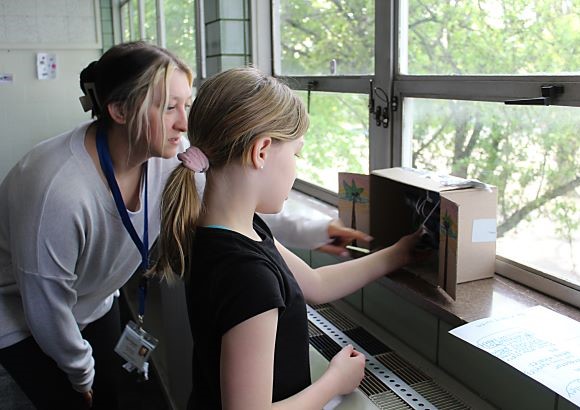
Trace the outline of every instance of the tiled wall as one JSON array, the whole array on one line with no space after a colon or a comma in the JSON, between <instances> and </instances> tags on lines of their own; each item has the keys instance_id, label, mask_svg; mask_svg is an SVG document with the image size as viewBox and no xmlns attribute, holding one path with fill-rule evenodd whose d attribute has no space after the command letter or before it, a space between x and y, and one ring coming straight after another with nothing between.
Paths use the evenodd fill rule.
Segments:
<instances>
[{"instance_id":1,"label":"tiled wall","mask_svg":"<svg viewBox=\"0 0 580 410\"><path fill-rule=\"evenodd\" d=\"M395 336L491 404L501 409L512 410L566 410L579 409L575 405L498 359L447 333L454 327L395 293L380 283L374 283L347 297L345 301ZM338 258L312 251L295 251L299 256L313 267L317 267L339 262Z\"/></svg>"},{"instance_id":2,"label":"tiled wall","mask_svg":"<svg viewBox=\"0 0 580 410\"><path fill-rule=\"evenodd\" d=\"M250 26L248 1L232 0L204 0L204 8L206 32L206 69L208 77L219 72L230 68L244 66L250 62Z\"/></svg>"},{"instance_id":3,"label":"tiled wall","mask_svg":"<svg viewBox=\"0 0 580 410\"><path fill-rule=\"evenodd\" d=\"M103 50L107 50L114 45L113 22L111 1L101 0L100 3L101 32L102 40L102 46Z\"/></svg>"}]
</instances>

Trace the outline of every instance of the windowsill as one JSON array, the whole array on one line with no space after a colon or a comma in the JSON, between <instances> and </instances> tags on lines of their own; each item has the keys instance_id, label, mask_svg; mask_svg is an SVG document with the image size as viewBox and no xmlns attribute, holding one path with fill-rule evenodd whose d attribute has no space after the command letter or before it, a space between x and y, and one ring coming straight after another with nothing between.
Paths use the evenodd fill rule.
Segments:
<instances>
[{"instance_id":1,"label":"windowsill","mask_svg":"<svg viewBox=\"0 0 580 410\"><path fill-rule=\"evenodd\" d=\"M541 305L580 322L580 310L497 274L492 278L484 279L463 283L457 285L457 297L455 301L438 289L422 279L400 270L378 281L383 285L396 293L440 318L451 325L456 326L469 322L495 315L505 314L537 305Z\"/></svg>"},{"instance_id":2,"label":"windowsill","mask_svg":"<svg viewBox=\"0 0 580 410\"><path fill-rule=\"evenodd\" d=\"M454 326L495 315L508 313L534 306L541 305L580 322L580 309L565 303L497 274L492 278L457 284L456 300L452 299L440 290L418 277L403 271L399 271L381 279L378 282L411 302ZM303 213L313 208L334 218L338 216L336 208L312 197L293 190L288 200L293 208L303 208Z\"/></svg>"}]
</instances>

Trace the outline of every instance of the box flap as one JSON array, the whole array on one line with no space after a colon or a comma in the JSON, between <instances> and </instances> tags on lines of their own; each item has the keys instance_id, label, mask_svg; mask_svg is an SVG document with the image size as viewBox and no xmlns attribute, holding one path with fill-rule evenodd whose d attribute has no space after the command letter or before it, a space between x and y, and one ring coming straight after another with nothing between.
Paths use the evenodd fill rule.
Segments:
<instances>
[{"instance_id":1,"label":"box flap","mask_svg":"<svg viewBox=\"0 0 580 410\"><path fill-rule=\"evenodd\" d=\"M451 191L460 189L475 188L483 188L487 185L475 180L470 180L448 175L439 174L429 171L425 171L412 168L400 167L391 168L372 171L372 174L393 180L402 183L419 187L431 191L438 192Z\"/></svg>"}]
</instances>

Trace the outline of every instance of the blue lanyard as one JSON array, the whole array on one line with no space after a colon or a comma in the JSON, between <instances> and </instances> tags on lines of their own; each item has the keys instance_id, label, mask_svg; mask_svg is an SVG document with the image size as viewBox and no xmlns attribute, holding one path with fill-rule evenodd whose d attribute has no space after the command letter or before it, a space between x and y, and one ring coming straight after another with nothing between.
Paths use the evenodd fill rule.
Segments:
<instances>
[{"instance_id":1,"label":"blue lanyard","mask_svg":"<svg viewBox=\"0 0 580 410\"><path fill-rule=\"evenodd\" d=\"M140 252L142 259L141 268L144 273L149 267L148 225L148 205L147 162L144 166L144 200L143 198L144 209L143 240L140 239L130 219L118 185L115 176L108 144L107 139L107 134L103 127L98 127L97 131L96 142L100 165L106 178L114 199L118 212L127 231ZM145 307L145 300L147 289L147 283L144 274L139 283L139 321L142 323Z\"/></svg>"}]
</instances>

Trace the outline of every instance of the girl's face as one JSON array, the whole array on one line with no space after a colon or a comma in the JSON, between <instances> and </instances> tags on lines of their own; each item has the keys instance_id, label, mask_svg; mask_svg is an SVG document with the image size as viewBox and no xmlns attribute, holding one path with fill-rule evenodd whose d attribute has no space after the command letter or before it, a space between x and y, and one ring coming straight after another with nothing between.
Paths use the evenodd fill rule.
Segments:
<instances>
[{"instance_id":1,"label":"girl's face","mask_svg":"<svg viewBox=\"0 0 580 410\"><path fill-rule=\"evenodd\" d=\"M263 169L259 170L263 173L263 191L262 200L256 211L262 213L277 213L281 211L285 200L286 200L296 178L296 160L304 144L304 138L301 137L294 140L285 142L274 142L272 145Z\"/></svg>"},{"instance_id":2,"label":"girl's face","mask_svg":"<svg viewBox=\"0 0 580 410\"><path fill-rule=\"evenodd\" d=\"M167 107L165 108L161 105L163 98L161 85L158 87L154 94L153 99L154 102L149 109L149 119L151 127L151 137L149 146L150 156L155 157L170 158L175 157L180 147L182 134L187 131L187 120L192 98L191 93L192 91L187 76L183 71L176 69L169 78L168 87L169 91L168 96ZM165 135L163 135L162 123L160 124L160 110L165 110L161 114L165 131Z\"/></svg>"}]
</instances>

